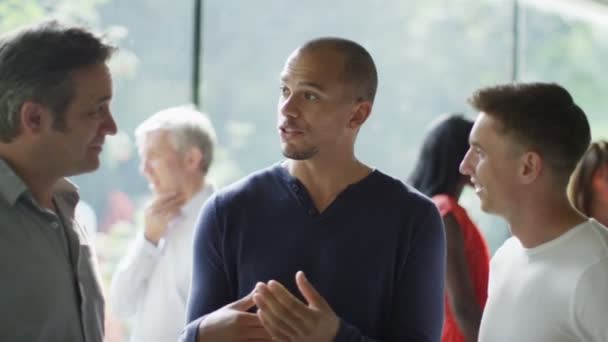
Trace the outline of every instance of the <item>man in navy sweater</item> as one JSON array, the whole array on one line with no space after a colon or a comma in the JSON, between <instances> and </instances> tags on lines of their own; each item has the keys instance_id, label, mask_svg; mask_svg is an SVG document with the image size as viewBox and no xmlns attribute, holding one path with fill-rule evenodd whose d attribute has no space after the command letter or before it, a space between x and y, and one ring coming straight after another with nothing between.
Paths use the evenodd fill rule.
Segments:
<instances>
[{"instance_id":1,"label":"man in navy sweater","mask_svg":"<svg viewBox=\"0 0 608 342\"><path fill-rule=\"evenodd\" d=\"M183 341L339 341L440 341L443 317L445 246L442 223L433 203L401 182L365 165L355 157L354 146L357 133L370 114L377 86L376 68L370 54L356 42L338 38L322 38L308 42L290 55L281 74L277 125L285 161L258 172L228 187L210 199L204 207L195 232L193 279L187 313L188 324L182 336Z\"/></svg>"}]
</instances>

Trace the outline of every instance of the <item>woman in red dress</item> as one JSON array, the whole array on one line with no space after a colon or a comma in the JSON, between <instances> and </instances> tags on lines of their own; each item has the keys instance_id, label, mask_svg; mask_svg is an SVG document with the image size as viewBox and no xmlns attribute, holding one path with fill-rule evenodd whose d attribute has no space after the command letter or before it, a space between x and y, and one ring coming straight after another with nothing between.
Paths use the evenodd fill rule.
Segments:
<instances>
[{"instance_id":1,"label":"woman in red dress","mask_svg":"<svg viewBox=\"0 0 608 342\"><path fill-rule=\"evenodd\" d=\"M464 187L470 185L469 178L459 173L459 165L469 148L468 137L473 125L472 121L459 114L452 114L441 118L432 125L426 136L415 168L409 179L409 183L421 192L433 199L443 217L446 235L447 251L445 314L442 342L477 341L480 322L487 295L490 254L486 243L481 234L464 209L457 203Z\"/></svg>"}]
</instances>

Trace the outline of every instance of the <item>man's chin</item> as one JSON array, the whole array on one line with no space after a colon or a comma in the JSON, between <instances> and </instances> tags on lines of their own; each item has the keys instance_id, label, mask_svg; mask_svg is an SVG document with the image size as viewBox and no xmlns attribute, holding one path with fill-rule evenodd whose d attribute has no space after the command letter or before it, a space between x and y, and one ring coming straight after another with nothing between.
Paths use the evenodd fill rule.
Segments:
<instances>
[{"instance_id":1,"label":"man's chin","mask_svg":"<svg viewBox=\"0 0 608 342\"><path fill-rule=\"evenodd\" d=\"M283 152L283 156L289 159L298 160L306 160L310 159L316 155L318 151L319 150L315 148L303 151L298 151L291 149L283 149L282 154Z\"/></svg>"},{"instance_id":2,"label":"man's chin","mask_svg":"<svg viewBox=\"0 0 608 342\"><path fill-rule=\"evenodd\" d=\"M76 176L81 174L90 173L95 171L100 167L100 163L99 159L93 159L86 162L88 163L84 163L73 168L73 169L66 172L65 177Z\"/></svg>"}]
</instances>

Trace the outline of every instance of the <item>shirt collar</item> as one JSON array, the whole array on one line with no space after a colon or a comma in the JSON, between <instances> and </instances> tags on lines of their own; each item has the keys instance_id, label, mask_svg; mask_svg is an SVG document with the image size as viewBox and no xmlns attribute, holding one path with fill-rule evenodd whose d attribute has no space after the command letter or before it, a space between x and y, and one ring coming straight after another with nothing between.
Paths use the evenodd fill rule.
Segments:
<instances>
[{"instance_id":1,"label":"shirt collar","mask_svg":"<svg viewBox=\"0 0 608 342\"><path fill-rule=\"evenodd\" d=\"M212 195L215 190L213 185L206 183L201 190L186 203L182 208L182 213L187 216L198 215L201 208L205 201Z\"/></svg>"},{"instance_id":2,"label":"shirt collar","mask_svg":"<svg viewBox=\"0 0 608 342\"><path fill-rule=\"evenodd\" d=\"M23 181L14 171L11 167L4 159L0 158L0 196L11 205L14 205L18 198L26 191L27 191L27 187Z\"/></svg>"},{"instance_id":3,"label":"shirt collar","mask_svg":"<svg viewBox=\"0 0 608 342\"><path fill-rule=\"evenodd\" d=\"M29 190L21 177L19 177L8 163L4 159L0 158L0 197L7 201L10 205L14 205L20 196ZM53 193L66 199L70 207L75 207L79 199L76 185L71 182L66 178L60 178L53 187Z\"/></svg>"}]
</instances>

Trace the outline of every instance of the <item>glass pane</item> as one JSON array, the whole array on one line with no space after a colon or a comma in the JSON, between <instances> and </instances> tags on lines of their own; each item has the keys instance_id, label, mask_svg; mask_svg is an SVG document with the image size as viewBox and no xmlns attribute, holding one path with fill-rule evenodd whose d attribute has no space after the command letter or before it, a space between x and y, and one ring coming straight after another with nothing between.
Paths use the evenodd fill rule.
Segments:
<instances>
[{"instance_id":1,"label":"glass pane","mask_svg":"<svg viewBox=\"0 0 608 342\"><path fill-rule=\"evenodd\" d=\"M591 125L593 139L608 138L608 118L606 111L608 100L605 95L608 91L608 80L605 76L608 72L608 42L605 37L608 33L608 4L577 1L560 1L560 6L548 6L545 1L527 1L522 9L521 72L521 79L529 81L538 80L553 81L563 85L570 91L576 101L587 114Z\"/></svg>"}]
</instances>

